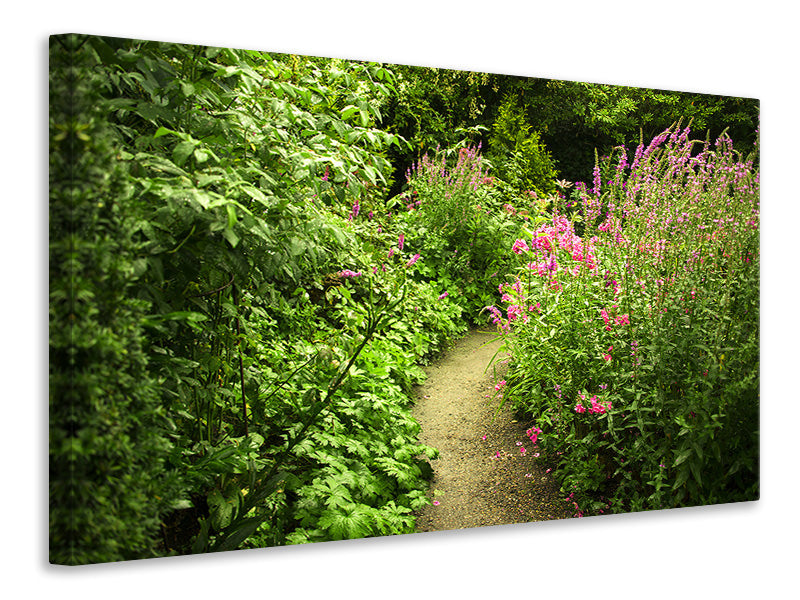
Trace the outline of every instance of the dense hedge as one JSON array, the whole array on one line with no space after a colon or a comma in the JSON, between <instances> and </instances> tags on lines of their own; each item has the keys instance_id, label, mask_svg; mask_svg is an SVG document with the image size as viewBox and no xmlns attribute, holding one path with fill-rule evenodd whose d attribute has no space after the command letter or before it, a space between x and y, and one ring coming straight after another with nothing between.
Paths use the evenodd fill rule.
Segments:
<instances>
[{"instance_id":1,"label":"dense hedge","mask_svg":"<svg viewBox=\"0 0 800 600\"><path fill-rule=\"evenodd\" d=\"M50 553L52 562L71 564L120 560L152 556L160 517L179 496L175 476L164 462L170 445L167 436L169 421L159 401L158 386L149 368L143 322L150 306L135 297L137 244L133 240L133 223L126 213L130 187L103 112L99 108L99 79L92 71L86 39L72 36L51 39L50 208Z\"/></svg>"}]
</instances>

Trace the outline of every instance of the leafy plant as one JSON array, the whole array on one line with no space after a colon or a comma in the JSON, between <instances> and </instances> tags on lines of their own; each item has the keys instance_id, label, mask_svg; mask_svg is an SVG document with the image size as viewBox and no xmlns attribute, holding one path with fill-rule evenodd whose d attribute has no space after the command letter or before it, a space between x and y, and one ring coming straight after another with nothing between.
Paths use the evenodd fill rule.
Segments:
<instances>
[{"instance_id":1,"label":"leafy plant","mask_svg":"<svg viewBox=\"0 0 800 600\"><path fill-rule=\"evenodd\" d=\"M85 563L411 532L414 512L428 502L425 492L436 450L419 444L408 392L425 377L421 367L474 322L492 318L504 327L516 356L509 396L540 413L543 444L555 450L564 438L580 459L561 466L562 477L584 496L603 492L617 510L659 505L672 495L684 502L751 496L757 485L754 420L757 416L757 212L755 163L736 158L729 138L692 155L680 133L639 148L629 168L624 148L601 150L592 190L560 181L560 194L545 196L556 176L548 150L564 115L539 94L545 89L592 100L590 117L608 139L628 141L632 120L643 107L628 90L552 85L501 76L95 36L56 36L51 40L50 219L51 560ZM656 211L661 196L678 198L687 216ZM577 393L604 411L576 414L571 404ZM624 332L639 348L629 363L618 353ZM654 447L674 459L667 474L650 461ZM698 238L676 227L679 218L708 228ZM646 225L645 209L673 224L670 231ZM675 276L689 251L706 261ZM639 295L625 272L655 283ZM492 123L493 164L480 153ZM754 207L750 223L726 205ZM727 107L697 107L710 121ZM612 329L601 329L594 309L603 309ZM507 306L491 309L499 283ZM751 107L737 107L744 127ZM617 413L624 400L637 409ZM523 103L500 102L508 93Z\"/></svg>"},{"instance_id":2,"label":"leafy plant","mask_svg":"<svg viewBox=\"0 0 800 600\"><path fill-rule=\"evenodd\" d=\"M514 95L509 95L499 108L497 116L492 126L488 157L494 167L498 179L507 185L510 199L529 193L539 197L544 197L555 192L558 175L553 159L540 139L539 132L532 130L527 118Z\"/></svg>"},{"instance_id":3,"label":"leafy plant","mask_svg":"<svg viewBox=\"0 0 800 600\"><path fill-rule=\"evenodd\" d=\"M592 189L579 186L574 194L584 230L581 238L566 217L556 214L551 225L542 225L527 239L519 239L512 249L521 259L516 279L501 286L506 310L490 309L515 357L505 396L540 420L542 447L562 457L557 472L564 485L587 510L627 511L757 499L758 495L758 172L752 159L735 153L731 140L723 135L714 145L689 140L689 129L675 128L638 147L629 167L625 151L597 166Z\"/></svg>"},{"instance_id":4,"label":"leafy plant","mask_svg":"<svg viewBox=\"0 0 800 600\"><path fill-rule=\"evenodd\" d=\"M149 307L147 303L135 298L137 245L133 237L133 224L129 216L130 194L124 167L117 158L113 138L105 122L93 57L85 38L71 35L51 39L50 124L50 463L50 562L75 565L155 556L160 517L183 502L175 471L164 461L170 445L167 432L175 426L159 400L157 383L148 365L143 319Z\"/></svg>"}]
</instances>

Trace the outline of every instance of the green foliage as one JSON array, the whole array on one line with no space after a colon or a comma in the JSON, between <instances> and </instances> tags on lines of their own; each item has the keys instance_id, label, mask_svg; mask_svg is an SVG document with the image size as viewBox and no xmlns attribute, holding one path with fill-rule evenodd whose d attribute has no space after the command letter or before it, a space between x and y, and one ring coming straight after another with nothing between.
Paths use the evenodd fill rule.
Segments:
<instances>
[{"instance_id":1,"label":"green foliage","mask_svg":"<svg viewBox=\"0 0 800 600\"><path fill-rule=\"evenodd\" d=\"M179 502L174 472L165 462L169 429L174 427L160 402L157 384L148 367L142 322L149 304L135 298L137 244L132 240L133 224L127 213L130 200L129 187L98 101L98 77L92 75L94 64L85 39L78 36L51 37L50 139L50 562L75 565L155 556L159 517Z\"/></svg>"},{"instance_id":2,"label":"green foliage","mask_svg":"<svg viewBox=\"0 0 800 600\"><path fill-rule=\"evenodd\" d=\"M595 150L602 156L610 154L613 147L622 145L633 149L642 138L651 139L677 122L692 123L692 129L715 138L727 129L738 145L737 150L747 153L752 149L758 127L758 115L759 105L757 100L603 84L537 79L519 81L515 89L522 89L526 113L542 134L542 139L556 160L561 176L571 182L583 180L593 168Z\"/></svg>"},{"instance_id":3,"label":"green foliage","mask_svg":"<svg viewBox=\"0 0 800 600\"><path fill-rule=\"evenodd\" d=\"M492 74L414 66L396 65L393 70L397 73L397 93L391 96L387 105L385 127L391 132L398 134L408 141L408 146L397 146L391 149L390 155L395 168L395 184L389 192L393 196L401 191L402 176L409 165L422 155L435 153L440 149L454 149L479 142L488 129L485 114L494 96L493 83L497 76Z\"/></svg>"},{"instance_id":4,"label":"green foliage","mask_svg":"<svg viewBox=\"0 0 800 600\"><path fill-rule=\"evenodd\" d=\"M555 192L558 175L552 157L541 141L539 132L532 130L525 114L514 95L509 95L500 107L492 128L487 158L493 163L495 175L507 185L512 198L531 192L537 196L544 197Z\"/></svg>"},{"instance_id":5,"label":"green foliage","mask_svg":"<svg viewBox=\"0 0 800 600\"><path fill-rule=\"evenodd\" d=\"M579 186L573 197L584 226L583 237L577 236L570 221L560 214L513 247L522 261L515 282L503 284L508 318L492 309L514 356L505 397L534 416L543 431L540 442L545 450L560 458L556 473L565 489L573 494L581 515L752 500L759 495L759 327L758 172L752 156L743 158L724 135L713 147L687 139L690 130L672 129L637 149L629 168L624 148L597 168L592 190Z\"/></svg>"},{"instance_id":6,"label":"green foliage","mask_svg":"<svg viewBox=\"0 0 800 600\"><path fill-rule=\"evenodd\" d=\"M409 391L425 377L420 367L486 313L499 285L519 264L506 250L514 240L542 226L564 198L544 195L554 190L555 168L544 143L565 117L541 97L541 82L479 74L94 36L57 36L51 43L50 264L51 561L74 564L413 532L413 512L428 503L425 490L436 450L417 443L418 426L410 416ZM745 292L708 298L750 323L741 331L714 320L726 343L711 349L720 367L711 378L679 384L698 420L682 420L670 434L692 441L677 448L678 493L694 498L700 452L738 456L725 484L742 490L753 482L752 419L754 372L756 294ZM606 344L602 334L579 322L559 329L544 321L519 347L527 352L540 340L550 340L548 359L526 373L518 368L516 389L529 391L531 402L548 402L540 381L561 379L586 392L602 371L558 359L564 353L588 361L590 344ZM591 96L590 112L607 139L625 140L643 104L615 88L565 87L578 100ZM669 327L647 339L659 360L647 366L664 390L669 373L705 354L701 336L672 347ZM593 454L596 437L574 437L588 460L570 463L568 479L590 481L606 473L613 453ZM758 272L724 267L697 283L727 290L733 280L752 291ZM566 317L578 297L551 295L542 291L547 319ZM725 381L725 411L703 409L722 384L722 364L736 374ZM479 140L493 123L494 173L481 157ZM608 290L596 283L582 291L587 302L606 301ZM569 212L577 222L588 190L576 187ZM606 158L598 168L599 182L615 179L615 166ZM643 425L655 400L638 389ZM604 207L620 201L620 187L602 191ZM641 465L665 494L665 482L649 463ZM703 105L708 122L731 107ZM592 230L598 215L585 214L578 226ZM541 419L562 428L557 414L544 412ZM630 491L624 501L635 507L643 496ZM708 423L719 423L712 442L706 433ZM746 124L749 107L742 105L741 124ZM623 490L624 469L613 480ZM499 103L507 94L525 101Z\"/></svg>"},{"instance_id":7,"label":"green foliage","mask_svg":"<svg viewBox=\"0 0 800 600\"><path fill-rule=\"evenodd\" d=\"M410 241L425 258L418 271L423 278L436 281L442 291L447 291L451 300L459 305L469 320L478 323L482 318L480 313L484 306L491 303L499 281L514 264L505 251L527 221L538 218L543 206L530 196L515 199L516 207L506 202L484 163L478 147L469 146L457 149L455 160L448 160L446 150L431 157L426 154L407 174L407 191L396 199L406 209L399 218Z\"/></svg>"},{"instance_id":8,"label":"green foliage","mask_svg":"<svg viewBox=\"0 0 800 600\"><path fill-rule=\"evenodd\" d=\"M53 98L62 98L66 112L72 99L57 86L92 81L94 94L78 102L80 117L54 115L50 173L55 183L64 179L76 144L88 144L68 187L52 186L52 264L73 269L52 284L52 428L52 550L55 561L93 562L298 542L307 529L315 540L412 532L412 511L425 504L427 462L436 452L415 442L418 427L410 418L407 393L424 377L416 362L428 359L464 328L459 305L439 300L434 286L416 281L406 257L379 268L390 244L373 211L382 217L381 189L390 183L386 148L403 140L374 127L394 83L393 73L378 65L89 36L78 40L95 78L54 69ZM77 533L68 520L78 501L101 516L95 529L85 527L77 548L68 546ZM73 318L76 301L93 306L92 322L78 322L76 341L54 327ZM93 406L84 410L68 384L71 373L95 391L84 396ZM89 348L109 347L84 369L83 340ZM97 393L108 395L112 416L95 406ZM362 285L348 268L374 271ZM113 451L127 458L118 465L105 456ZM89 486L69 474L100 480ZM78 287L70 297L69 274Z\"/></svg>"}]
</instances>

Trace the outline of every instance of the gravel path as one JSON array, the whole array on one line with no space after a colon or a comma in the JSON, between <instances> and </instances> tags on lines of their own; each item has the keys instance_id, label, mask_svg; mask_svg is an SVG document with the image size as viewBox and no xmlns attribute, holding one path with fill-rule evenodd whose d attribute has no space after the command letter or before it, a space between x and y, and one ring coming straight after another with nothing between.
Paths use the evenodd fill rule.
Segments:
<instances>
[{"instance_id":1,"label":"gravel path","mask_svg":"<svg viewBox=\"0 0 800 600\"><path fill-rule=\"evenodd\" d=\"M431 462L434 471L430 494L437 505L427 507L417 513L417 532L427 532L567 518L573 516L569 507L559 493L558 484L546 473L547 467L536 454L538 450L525 433L534 423L517 421L509 406L497 413L494 384L502 378L503 363L486 369L501 344L493 333L477 330L458 341L439 360L427 368L428 380L417 388L414 416L421 425L420 442L439 449L440 457Z\"/></svg>"}]
</instances>

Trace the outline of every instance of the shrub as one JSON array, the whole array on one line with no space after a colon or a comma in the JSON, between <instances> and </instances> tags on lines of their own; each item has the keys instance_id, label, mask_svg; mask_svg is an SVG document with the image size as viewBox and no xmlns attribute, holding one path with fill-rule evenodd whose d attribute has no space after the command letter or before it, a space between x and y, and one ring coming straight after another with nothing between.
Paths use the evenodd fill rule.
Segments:
<instances>
[{"instance_id":1,"label":"shrub","mask_svg":"<svg viewBox=\"0 0 800 600\"><path fill-rule=\"evenodd\" d=\"M128 213L130 197L123 168L119 165L98 92L101 79L93 75L91 47L80 36L51 37L50 129L50 562L65 564L86 564L155 556L161 515L180 504L175 477L165 460L172 446L166 434L171 424L162 407L154 378L150 374L142 322L150 306L134 298L136 247L132 240L132 223Z\"/></svg>"},{"instance_id":2,"label":"shrub","mask_svg":"<svg viewBox=\"0 0 800 600\"><path fill-rule=\"evenodd\" d=\"M714 145L689 140L689 129L675 128L638 147L630 164L623 148L597 166L592 189L578 185L571 200L578 203L572 218L582 223L582 236L577 235L571 221L558 211L552 221L513 247L520 261L516 279L502 286L504 310L489 308L515 357L506 397L535 416L544 432L540 438L543 446L561 458L557 473L584 513L662 508L757 499L758 495L759 320L758 173L751 158L734 153L730 138L721 136Z\"/></svg>"},{"instance_id":3,"label":"shrub","mask_svg":"<svg viewBox=\"0 0 800 600\"><path fill-rule=\"evenodd\" d=\"M553 159L540 138L539 132L532 130L524 112L519 106L515 96L509 95L499 108L489 141L489 152L487 156L491 163L500 183L509 199L532 193L539 197L545 197L555 192L558 175Z\"/></svg>"},{"instance_id":4,"label":"shrub","mask_svg":"<svg viewBox=\"0 0 800 600\"><path fill-rule=\"evenodd\" d=\"M478 322L480 309L490 301L498 281L512 264L504 248L516 235L523 224L539 212L539 206L532 203L527 206L520 202L517 208L503 201L483 161L479 145L458 148L456 162L448 162L444 151L433 156L425 155L407 172L408 189L399 201L405 210L400 217L409 240L419 248L425 259L418 271L424 278L435 279L438 287L449 291L451 300L458 303L471 321Z\"/></svg>"}]
</instances>

